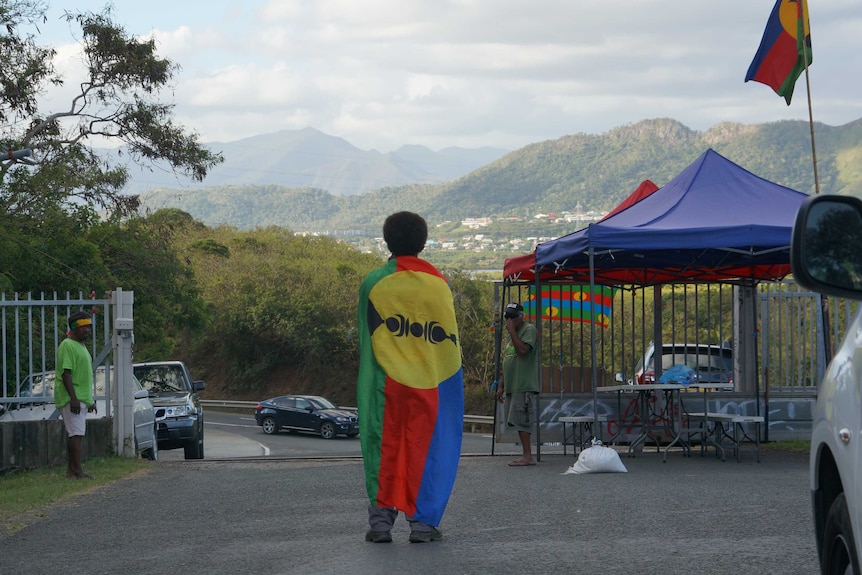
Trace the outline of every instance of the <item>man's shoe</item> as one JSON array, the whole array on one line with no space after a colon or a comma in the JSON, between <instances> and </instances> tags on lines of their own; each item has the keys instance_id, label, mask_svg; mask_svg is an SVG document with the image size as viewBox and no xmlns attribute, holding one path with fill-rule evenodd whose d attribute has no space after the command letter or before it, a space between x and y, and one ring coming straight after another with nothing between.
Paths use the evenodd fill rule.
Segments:
<instances>
[{"instance_id":1,"label":"man's shoe","mask_svg":"<svg viewBox=\"0 0 862 575\"><path fill-rule=\"evenodd\" d=\"M438 528L433 528L429 531L411 531L409 539L409 543L422 543L442 540L443 536L442 532Z\"/></svg>"},{"instance_id":2,"label":"man's shoe","mask_svg":"<svg viewBox=\"0 0 862 575\"><path fill-rule=\"evenodd\" d=\"M365 536L365 540L368 542L379 543L387 543L392 542L391 531L378 531L368 530Z\"/></svg>"}]
</instances>

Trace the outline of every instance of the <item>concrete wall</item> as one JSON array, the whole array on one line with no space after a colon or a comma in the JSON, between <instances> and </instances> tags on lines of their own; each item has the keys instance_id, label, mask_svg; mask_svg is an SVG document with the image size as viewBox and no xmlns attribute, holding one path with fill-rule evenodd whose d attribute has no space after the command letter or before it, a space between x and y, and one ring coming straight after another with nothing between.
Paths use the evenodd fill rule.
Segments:
<instances>
[{"instance_id":1,"label":"concrete wall","mask_svg":"<svg viewBox=\"0 0 862 575\"><path fill-rule=\"evenodd\" d=\"M766 420L761 432L761 441L810 440L812 424L812 413L816 400L813 394L771 394L768 403L761 396L759 411L756 399L750 395L731 392L713 392L708 394L706 411L743 415L763 415ZM560 416L580 416L593 414L593 394L552 394L542 393L539 398L540 422L539 436L542 443L557 443L563 440L563 424L558 422ZM600 394L596 405L598 413L609 420L602 425L601 434L606 439L619 433L617 440L625 444L640 433L640 425L630 422L638 420L637 393L624 392L620 394ZM517 442L517 434L506 428L502 405L498 404L496 438L497 443ZM695 391L681 393L684 412L705 412L703 395ZM680 419L679 406L677 403L673 417L676 422ZM664 414L666 407L660 403L653 408Z\"/></svg>"},{"instance_id":2,"label":"concrete wall","mask_svg":"<svg viewBox=\"0 0 862 575\"><path fill-rule=\"evenodd\" d=\"M35 420L0 423L0 470L11 468L23 469L66 464L66 433L62 420ZM88 419L84 443L84 459L95 457L107 457L115 454L113 443L113 418Z\"/></svg>"}]
</instances>

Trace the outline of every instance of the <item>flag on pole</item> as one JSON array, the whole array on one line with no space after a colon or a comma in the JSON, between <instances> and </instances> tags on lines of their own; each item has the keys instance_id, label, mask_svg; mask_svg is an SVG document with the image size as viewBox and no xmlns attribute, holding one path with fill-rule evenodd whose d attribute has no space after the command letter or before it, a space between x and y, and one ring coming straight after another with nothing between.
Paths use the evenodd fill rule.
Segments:
<instances>
[{"instance_id":1,"label":"flag on pole","mask_svg":"<svg viewBox=\"0 0 862 575\"><path fill-rule=\"evenodd\" d=\"M769 86L790 105L791 100L796 81L806 67L806 56L808 65L813 62L808 17L807 0L776 0L759 47L745 77L746 82L752 80Z\"/></svg>"},{"instance_id":2,"label":"flag on pole","mask_svg":"<svg viewBox=\"0 0 862 575\"><path fill-rule=\"evenodd\" d=\"M597 285L591 293L589 285L550 285L541 287L541 319L553 319L565 321L592 323L608 329L610 323L612 306L615 288ZM528 298L523 304L525 316L532 321L536 319L537 301L535 287L531 286Z\"/></svg>"}]
</instances>

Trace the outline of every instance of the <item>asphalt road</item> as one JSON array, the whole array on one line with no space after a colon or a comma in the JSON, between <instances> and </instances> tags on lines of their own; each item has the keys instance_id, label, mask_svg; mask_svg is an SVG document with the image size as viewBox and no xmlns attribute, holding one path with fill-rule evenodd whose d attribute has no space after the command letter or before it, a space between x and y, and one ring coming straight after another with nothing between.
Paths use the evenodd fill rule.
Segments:
<instances>
[{"instance_id":1,"label":"asphalt road","mask_svg":"<svg viewBox=\"0 0 862 575\"><path fill-rule=\"evenodd\" d=\"M409 544L407 523L399 517L391 544L365 543L366 500L361 459L272 458L218 459L252 440L221 430L207 428L207 461L152 461L146 473L100 488L23 520L29 526L0 540L0 573L6 575L76 571L90 574L149 573L231 574L236 573L375 575L380 573L428 575L473 574L741 574L810 575L818 572L807 484L807 456L765 451L757 464L752 454L744 454L743 462L671 453L666 464L656 452L641 453L637 458L621 457L628 473L572 475L564 473L576 459L548 450L534 467L507 467L508 456L462 456L458 478L442 525L444 541L419 545Z\"/></svg>"},{"instance_id":2,"label":"asphalt road","mask_svg":"<svg viewBox=\"0 0 862 575\"><path fill-rule=\"evenodd\" d=\"M207 409L205 413L205 436L204 447L205 459L216 459L258 457L278 458L285 457L361 457L360 439L341 436L331 440L324 440L318 435L307 433L291 433L283 431L273 435L266 435L256 423L253 415L234 410L221 411ZM513 444L494 445L491 434L473 434L467 433L462 442L462 455L490 455L493 447L494 453L518 453L521 449ZM180 461L184 459L183 449L160 451L160 459L166 461Z\"/></svg>"}]
</instances>

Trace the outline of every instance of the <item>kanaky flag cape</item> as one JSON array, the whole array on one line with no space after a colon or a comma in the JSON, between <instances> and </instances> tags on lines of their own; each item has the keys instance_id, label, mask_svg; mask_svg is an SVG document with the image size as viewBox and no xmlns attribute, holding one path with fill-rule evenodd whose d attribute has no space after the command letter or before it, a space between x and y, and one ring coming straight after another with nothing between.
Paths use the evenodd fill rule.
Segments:
<instances>
[{"instance_id":1,"label":"kanaky flag cape","mask_svg":"<svg viewBox=\"0 0 862 575\"><path fill-rule=\"evenodd\" d=\"M357 391L361 442L365 469L367 494L372 505L397 508L414 519L433 526L439 525L454 484L460 453L463 427L464 397L459 336L455 318L453 298L446 279L429 263L416 257L400 256L368 275L360 288L358 312L360 363Z\"/></svg>"}]
</instances>

